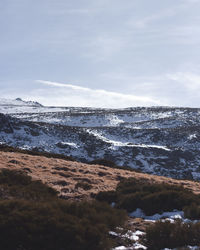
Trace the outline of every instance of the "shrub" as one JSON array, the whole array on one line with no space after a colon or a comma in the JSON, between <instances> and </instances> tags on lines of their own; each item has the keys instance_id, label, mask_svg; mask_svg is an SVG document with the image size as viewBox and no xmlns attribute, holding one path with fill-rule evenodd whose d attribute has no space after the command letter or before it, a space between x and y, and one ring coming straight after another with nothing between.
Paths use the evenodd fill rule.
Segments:
<instances>
[{"instance_id":1,"label":"shrub","mask_svg":"<svg viewBox=\"0 0 200 250\"><path fill-rule=\"evenodd\" d=\"M141 172L140 170L131 168L132 167L126 166L121 166L117 165L114 161L105 159L95 159L95 160L88 162L88 164L95 165L101 165L111 168L121 169L135 172Z\"/></svg>"},{"instance_id":2,"label":"shrub","mask_svg":"<svg viewBox=\"0 0 200 250\"><path fill-rule=\"evenodd\" d=\"M96 196L96 199L99 201L103 201L107 202L111 204L112 202L116 202L117 200L117 195L115 191L101 191L103 192L99 192Z\"/></svg>"},{"instance_id":3,"label":"shrub","mask_svg":"<svg viewBox=\"0 0 200 250\"><path fill-rule=\"evenodd\" d=\"M39 202L16 200L10 201L0 201L0 230L1 248L9 250L18 249L20 245L22 249L39 250L50 250L61 249L72 250L76 249L78 250L109 249L111 246L107 236L109 230L113 229L117 226L121 225L125 217L124 213L120 211L112 209L110 206L96 202L86 203L71 203L59 200L50 202Z\"/></svg>"},{"instance_id":4,"label":"shrub","mask_svg":"<svg viewBox=\"0 0 200 250\"><path fill-rule=\"evenodd\" d=\"M1 193L0 208L0 233L1 249L12 250L20 250L24 249L29 250L80 250L106 250L112 248L112 242L108 236L108 232L115 229L118 226L122 226L126 218L126 213L122 211L113 208L105 203L96 201L86 202L71 202L58 198L55 191L39 181L34 181L28 176L21 172L4 169L0 173L0 189L4 194Z\"/></svg>"},{"instance_id":5,"label":"shrub","mask_svg":"<svg viewBox=\"0 0 200 250\"><path fill-rule=\"evenodd\" d=\"M173 211L174 209L181 210L182 210L184 206L189 204L194 201L197 200L199 201L199 197L196 197L192 192L190 193L186 192L188 191L179 190L163 190L163 191L150 194L147 195L142 198L142 203L141 207L146 214L149 215L161 212L168 211Z\"/></svg>"},{"instance_id":6,"label":"shrub","mask_svg":"<svg viewBox=\"0 0 200 250\"><path fill-rule=\"evenodd\" d=\"M183 223L179 220L174 223L170 223L169 221L164 221L166 222L159 221L154 224L150 226L146 229L146 235L144 240L145 244L149 250L158 250L166 248L175 249L173 248L188 246L188 245L192 246L199 245L200 243L200 223L192 224L194 223Z\"/></svg>"},{"instance_id":7,"label":"shrub","mask_svg":"<svg viewBox=\"0 0 200 250\"><path fill-rule=\"evenodd\" d=\"M105 159L98 159L91 161L90 164L95 165L101 165L111 167L117 167L115 163L113 161Z\"/></svg>"},{"instance_id":8,"label":"shrub","mask_svg":"<svg viewBox=\"0 0 200 250\"><path fill-rule=\"evenodd\" d=\"M115 207L125 209L129 212L136 210L137 208L141 208L147 215L152 215L156 213L161 213L167 211L172 211L176 209L180 210L192 203L200 204L200 196L193 193L187 190L180 186L171 185L163 184L153 184L147 183L143 180L137 180L133 178L123 180L117 185L116 191L108 192L101 192L97 194L96 199L101 201L105 201L109 203L115 202L116 203Z\"/></svg>"},{"instance_id":9,"label":"shrub","mask_svg":"<svg viewBox=\"0 0 200 250\"><path fill-rule=\"evenodd\" d=\"M43 200L52 199L56 197L57 197L57 191L50 187L44 184L40 181L33 181L30 176L26 175L25 173L21 171L15 170L2 169L0 173L0 199L11 198L23 199L34 200Z\"/></svg>"},{"instance_id":10,"label":"shrub","mask_svg":"<svg viewBox=\"0 0 200 250\"><path fill-rule=\"evenodd\" d=\"M194 203L193 202L190 206L186 206L184 209L184 216L192 220L199 220L200 218L200 205L198 205Z\"/></svg>"}]
</instances>

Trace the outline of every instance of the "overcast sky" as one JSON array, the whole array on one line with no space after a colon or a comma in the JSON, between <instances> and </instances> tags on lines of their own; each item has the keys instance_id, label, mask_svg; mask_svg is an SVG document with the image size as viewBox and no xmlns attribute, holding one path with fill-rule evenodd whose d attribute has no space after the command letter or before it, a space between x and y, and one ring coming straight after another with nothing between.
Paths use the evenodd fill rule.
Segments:
<instances>
[{"instance_id":1,"label":"overcast sky","mask_svg":"<svg viewBox=\"0 0 200 250\"><path fill-rule=\"evenodd\" d=\"M45 105L78 106L113 107L147 106L164 105L200 107L200 0L0 0L0 97L15 98L19 97L38 101Z\"/></svg>"}]
</instances>

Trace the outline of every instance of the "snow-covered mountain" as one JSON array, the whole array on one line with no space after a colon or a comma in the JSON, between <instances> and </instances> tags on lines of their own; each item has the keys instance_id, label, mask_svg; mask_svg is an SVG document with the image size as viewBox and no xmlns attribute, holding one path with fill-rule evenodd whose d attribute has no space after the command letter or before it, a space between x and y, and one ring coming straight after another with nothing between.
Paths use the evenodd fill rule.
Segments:
<instances>
[{"instance_id":1,"label":"snow-covered mountain","mask_svg":"<svg viewBox=\"0 0 200 250\"><path fill-rule=\"evenodd\" d=\"M39 103L34 101L25 101L20 98L17 98L13 100L11 99L0 98L0 106L7 106L9 108L17 106L28 106L37 107L41 107L43 106Z\"/></svg>"},{"instance_id":2,"label":"snow-covered mountain","mask_svg":"<svg viewBox=\"0 0 200 250\"><path fill-rule=\"evenodd\" d=\"M34 102L25 102L19 99L13 101L5 100L0 100L0 142L10 145L28 149L43 150L72 156L77 159L83 161L91 161L95 159L104 158L114 161L119 165L129 166L140 170L144 172L180 178L189 178L200 179L200 109L160 107L142 108L112 109L102 109L63 107L46 107Z\"/></svg>"}]
</instances>

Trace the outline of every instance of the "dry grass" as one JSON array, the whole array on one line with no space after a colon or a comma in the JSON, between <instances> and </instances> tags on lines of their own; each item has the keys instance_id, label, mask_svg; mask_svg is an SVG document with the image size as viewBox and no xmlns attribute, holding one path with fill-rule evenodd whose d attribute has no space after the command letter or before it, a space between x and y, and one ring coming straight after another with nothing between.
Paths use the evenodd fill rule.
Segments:
<instances>
[{"instance_id":1,"label":"dry grass","mask_svg":"<svg viewBox=\"0 0 200 250\"><path fill-rule=\"evenodd\" d=\"M145 174L126 170L118 169L97 165L92 165L71 161L61 159L49 158L42 156L35 156L21 153L9 152L0 152L0 168L17 169L23 170L34 179L38 179L59 191L61 196L67 199L90 199L92 196L100 191L107 191L115 189L119 181L123 178L128 178L132 177L146 181L148 183L165 183L177 185L181 185L197 194L200 194L200 183L186 180L176 180L169 178ZM88 191L81 187L85 184L90 184L90 188ZM83 185L79 184L83 182Z\"/></svg>"}]
</instances>

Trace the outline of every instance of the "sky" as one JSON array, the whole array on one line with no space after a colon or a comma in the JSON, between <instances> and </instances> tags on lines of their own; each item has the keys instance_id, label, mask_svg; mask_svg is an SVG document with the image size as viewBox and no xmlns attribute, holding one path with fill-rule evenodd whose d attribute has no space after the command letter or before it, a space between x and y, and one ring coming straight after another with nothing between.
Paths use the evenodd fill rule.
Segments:
<instances>
[{"instance_id":1,"label":"sky","mask_svg":"<svg viewBox=\"0 0 200 250\"><path fill-rule=\"evenodd\" d=\"M121 108L135 106L177 106L200 107L200 0L73 0L0 0L0 98L15 98L20 97L24 99L38 101L44 105L65 106L79 106L114 108Z\"/></svg>"}]
</instances>

